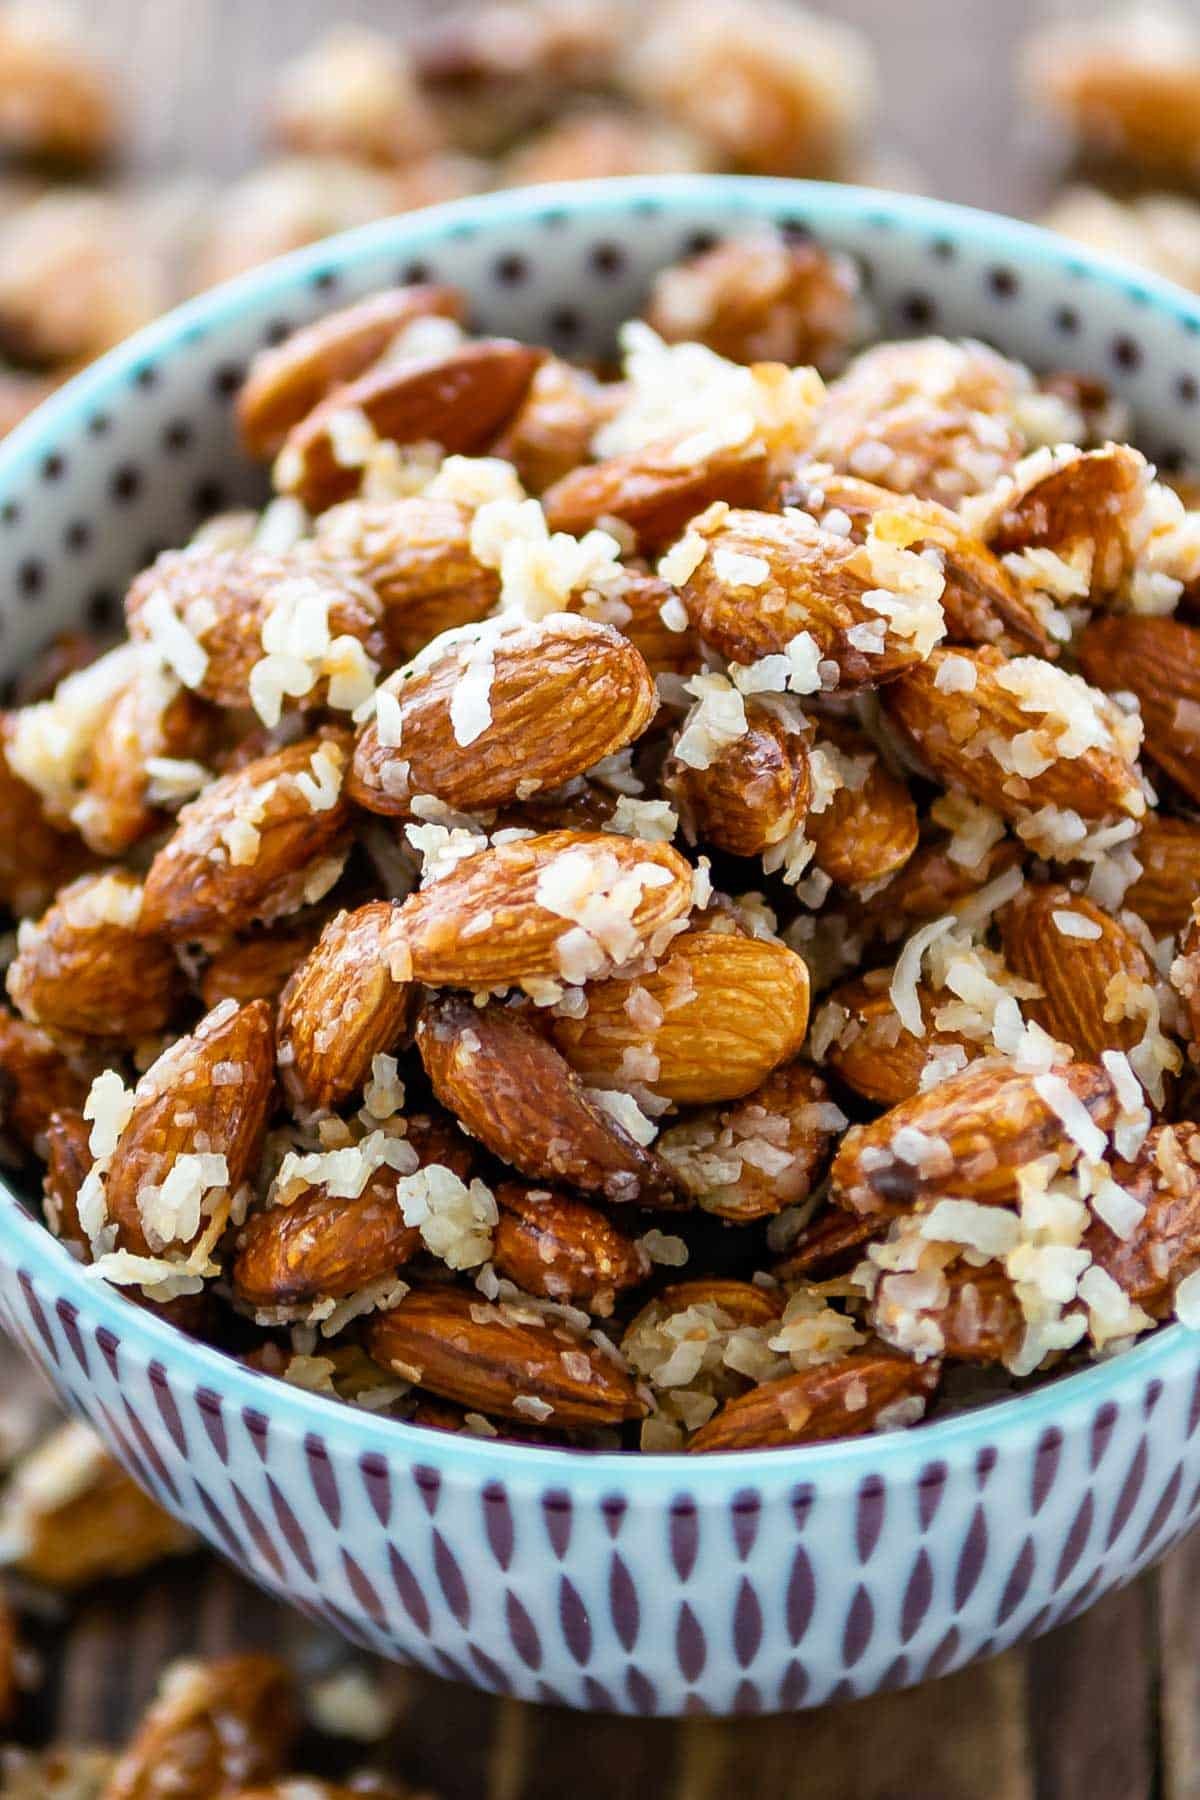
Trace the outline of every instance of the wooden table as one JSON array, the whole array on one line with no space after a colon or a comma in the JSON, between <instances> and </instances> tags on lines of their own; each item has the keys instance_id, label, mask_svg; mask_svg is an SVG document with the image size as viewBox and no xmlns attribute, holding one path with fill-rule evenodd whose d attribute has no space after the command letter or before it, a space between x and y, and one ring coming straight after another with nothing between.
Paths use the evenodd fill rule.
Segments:
<instances>
[{"instance_id":1,"label":"wooden table","mask_svg":"<svg viewBox=\"0 0 1200 1800\"><path fill-rule=\"evenodd\" d=\"M1162 1568L1042 1641L919 1690L791 1718L741 1723L647 1723L597 1719L485 1697L420 1673L384 1672L398 1706L396 1726L377 1760L451 1800L721 1800L733 1794L763 1800L1002 1800L1192 1800L1200 1795L1200 1626L1190 1599L1200 1588L1199 1538L1179 1548ZM1019 120L1010 78L1015 46L1030 23L1053 9L1037 0L815 0L871 32L884 72L883 145L909 159L925 191L1023 213L1038 209L1050 176ZM334 17L394 21L422 11L419 0L92 0L88 8L125 77L136 119L139 163L156 169L234 172L253 156L270 70ZM95 1593L75 1609L66 1625L38 1631L50 1676L30 1723L37 1734L111 1742L146 1701L165 1662L184 1653L212 1654L237 1645L285 1646L310 1667L334 1662L344 1653L209 1558L196 1557L142 1583Z\"/></svg>"}]
</instances>

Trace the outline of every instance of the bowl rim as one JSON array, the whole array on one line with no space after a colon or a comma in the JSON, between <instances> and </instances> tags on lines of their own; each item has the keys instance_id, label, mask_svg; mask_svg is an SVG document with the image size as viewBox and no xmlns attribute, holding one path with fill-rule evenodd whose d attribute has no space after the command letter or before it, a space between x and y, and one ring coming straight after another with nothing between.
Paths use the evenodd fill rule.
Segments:
<instances>
[{"instance_id":1,"label":"bowl rim","mask_svg":"<svg viewBox=\"0 0 1200 1800\"><path fill-rule=\"evenodd\" d=\"M450 1434L377 1415L263 1374L132 1304L113 1286L87 1273L0 1177L0 1259L61 1291L141 1353L240 1407L269 1410L300 1434L319 1427L328 1439L352 1440L355 1452L438 1463L459 1478L478 1483L504 1473L533 1480L577 1475L643 1492L676 1486L682 1468L697 1499L751 1477L763 1485L790 1486L799 1473L849 1483L880 1462L915 1475L933 1461L969 1464L986 1443L1084 1423L1101 1403L1136 1397L1150 1381L1200 1368L1200 1337L1178 1323L1166 1324L1129 1350L1010 1397L986 1401L914 1429L777 1449L694 1457L681 1452L591 1451ZM293 292L327 270L341 272L380 256L531 221L552 211L578 218L620 207L640 207L647 216L700 205L742 221L792 209L815 227L854 223L909 237L948 235L1072 278L1091 278L1132 304L1164 313L1192 334L1200 334L1200 299L1175 284L1020 220L951 202L864 187L768 177L680 175L544 184L462 199L365 224L251 270L171 310L108 353L47 399L0 443L0 498L96 407L114 401L147 363L206 341L248 305Z\"/></svg>"}]
</instances>

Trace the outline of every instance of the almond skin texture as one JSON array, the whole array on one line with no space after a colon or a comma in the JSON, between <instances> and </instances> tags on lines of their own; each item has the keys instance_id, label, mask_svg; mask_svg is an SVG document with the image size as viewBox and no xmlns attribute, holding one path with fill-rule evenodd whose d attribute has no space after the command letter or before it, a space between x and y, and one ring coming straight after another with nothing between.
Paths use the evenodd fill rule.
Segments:
<instances>
[{"instance_id":1,"label":"almond skin texture","mask_svg":"<svg viewBox=\"0 0 1200 1800\"><path fill-rule=\"evenodd\" d=\"M667 342L700 341L725 358L742 364L776 360L791 367L813 365L825 369L840 360L855 331L857 278L845 260L808 241L794 242L766 231L757 237L722 243L658 274L646 310L647 323Z\"/></svg>"},{"instance_id":2,"label":"almond skin texture","mask_svg":"<svg viewBox=\"0 0 1200 1800\"><path fill-rule=\"evenodd\" d=\"M906 1358L870 1349L851 1352L834 1363L820 1365L760 1385L729 1401L693 1435L686 1447L691 1454L774 1448L862 1435L874 1429L883 1410L909 1398L928 1399L937 1388L941 1368L934 1362L918 1364Z\"/></svg>"},{"instance_id":3,"label":"almond skin texture","mask_svg":"<svg viewBox=\"0 0 1200 1800\"><path fill-rule=\"evenodd\" d=\"M564 1192L534 1188L507 1181L495 1190L500 1216L493 1238L492 1260L497 1272L524 1290L562 1303L580 1305L599 1317L611 1315L616 1295L645 1281L652 1270L646 1250L624 1233L598 1208Z\"/></svg>"},{"instance_id":4,"label":"almond skin texture","mask_svg":"<svg viewBox=\"0 0 1200 1800\"><path fill-rule=\"evenodd\" d=\"M653 676L666 673L689 675L698 672L704 662L697 632L685 621L683 630L675 630L665 623L662 610L674 597L674 590L663 580L646 569L626 565L627 577L618 594L611 600L601 597L593 614L588 607L596 602L585 595L572 594L567 609L611 622L638 650Z\"/></svg>"},{"instance_id":5,"label":"almond skin texture","mask_svg":"<svg viewBox=\"0 0 1200 1800\"><path fill-rule=\"evenodd\" d=\"M1021 659L1008 659L992 648L935 649L926 662L889 685L882 698L888 715L945 787L961 787L1011 820L1046 805L1073 809L1088 821L1123 813L1141 818L1146 806L1132 763L1120 753L1115 740L1071 757L1057 756L1042 772L1027 777L1008 772L987 744L992 738L1011 748L1014 740L1032 731L1045 732L1048 753L1059 734L1042 710L1021 710L1019 694L1002 685L1002 681L1021 677ZM969 659L977 681L971 692L945 692L936 687L939 672L949 658ZM1170 621L1120 619L1100 624L1164 624ZM1095 675L1081 649L1080 660L1090 680ZM1085 643L1095 625L1082 634ZM1131 678L1120 685L1136 686Z\"/></svg>"},{"instance_id":6,"label":"almond skin texture","mask_svg":"<svg viewBox=\"0 0 1200 1800\"><path fill-rule=\"evenodd\" d=\"M683 1190L704 1210L735 1222L764 1218L805 1200L828 1165L835 1133L821 1121L818 1110L828 1102L828 1089L818 1074L806 1065L796 1062L775 1071L743 1101L731 1107L704 1109L663 1130L655 1148L677 1177Z\"/></svg>"},{"instance_id":7,"label":"almond skin texture","mask_svg":"<svg viewBox=\"0 0 1200 1800\"><path fill-rule=\"evenodd\" d=\"M337 311L289 335L281 344L257 353L237 399L237 420L244 446L251 456L265 460L275 455L293 427L300 423L332 390L364 373L389 347L399 333L419 317L440 316L458 320L462 318L463 299L454 289L428 284L394 288Z\"/></svg>"},{"instance_id":8,"label":"almond skin texture","mask_svg":"<svg viewBox=\"0 0 1200 1800\"><path fill-rule=\"evenodd\" d=\"M760 446L720 447L693 461L677 438L668 440L594 464L583 464L565 475L543 494L543 505L549 527L579 536L608 518L619 518L636 533L639 549L650 553L670 543L698 513L716 500L748 509L766 504L771 477L766 451Z\"/></svg>"},{"instance_id":9,"label":"almond skin texture","mask_svg":"<svg viewBox=\"0 0 1200 1800\"><path fill-rule=\"evenodd\" d=\"M8 991L16 1007L30 1021L52 1031L130 1043L167 1027L183 990L182 972L166 940L139 936L136 921L141 894L135 877L122 871L109 875L85 876L62 892L52 907L35 925L23 927L20 950L8 973Z\"/></svg>"},{"instance_id":10,"label":"almond skin texture","mask_svg":"<svg viewBox=\"0 0 1200 1800\"><path fill-rule=\"evenodd\" d=\"M890 941L908 934L914 926L953 912L979 892L983 886L1020 862L1023 854L1022 845L1008 837L991 847L974 866L961 864L948 855L948 839L940 835L918 846L904 866L864 902L864 912L874 928Z\"/></svg>"},{"instance_id":11,"label":"almond skin texture","mask_svg":"<svg viewBox=\"0 0 1200 1800\"><path fill-rule=\"evenodd\" d=\"M359 1197L331 1196L322 1186L295 1200L253 1215L241 1234L232 1273L234 1290L240 1300L254 1307L298 1306L328 1296L343 1297L400 1268L422 1247L419 1229L406 1225L396 1198L397 1171L384 1165L373 1174Z\"/></svg>"},{"instance_id":12,"label":"almond skin texture","mask_svg":"<svg viewBox=\"0 0 1200 1800\"><path fill-rule=\"evenodd\" d=\"M1102 1220L1095 1219L1082 1240L1095 1262L1116 1281L1130 1299L1155 1318L1164 1318L1172 1312L1176 1287L1200 1265L1200 1142L1191 1123L1156 1128L1148 1136L1135 1164L1116 1163L1113 1177L1147 1209L1127 1239L1118 1238Z\"/></svg>"},{"instance_id":13,"label":"almond skin texture","mask_svg":"<svg viewBox=\"0 0 1200 1800\"><path fill-rule=\"evenodd\" d=\"M499 597L500 583L497 572L479 563L470 550L471 512L453 500L416 495L393 500L350 500L328 510L314 524L313 545L318 556L349 567L379 598L388 656L392 662L406 662L442 631L476 622L491 611Z\"/></svg>"},{"instance_id":14,"label":"almond skin texture","mask_svg":"<svg viewBox=\"0 0 1200 1800\"><path fill-rule=\"evenodd\" d=\"M227 1195L232 1196L256 1169L269 1115L274 1075L274 1044L270 1010L264 1001L238 1008L226 1003L160 1056L137 1084L134 1108L113 1153L104 1182L108 1217L118 1225L118 1246L141 1256L152 1252L138 1204L139 1189L162 1183L179 1156L202 1150L226 1157L228 1172ZM219 1064L238 1070L237 1082L214 1080Z\"/></svg>"},{"instance_id":15,"label":"almond skin texture","mask_svg":"<svg viewBox=\"0 0 1200 1800\"><path fill-rule=\"evenodd\" d=\"M391 365L384 363L335 389L288 433L276 475L284 487L296 493L310 512L318 513L357 491L360 470L339 464L334 450L337 415L361 411L379 438L401 444L432 439L448 454L475 454L485 448L514 415L545 352L503 338L467 342L438 357L417 357Z\"/></svg>"},{"instance_id":16,"label":"almond skin texture","mask_svg":"<svg viewBox=\"0 0 1200 1800\"><path fill-rule=\"evenodd\" d=\"M150 782L145 765L151 757L205 762L210 745L212 716L209 707L185 689L172 693L170 682L139 676L123 690L101 722L90 750L84 791L72 815L88 846L99 855L118 857L162 823L165 814L147 799Z\"/></svg>"},{"instance_id":17,"label":"almond skin texture","mask_svg":"<svg viewBox=\"0 0 1200 1800\"><path fill-rule=\"evenodd\" d=\"M880 586L871 573L866 549L818 526L806 516L713 508L689 527L707 542L706 554L680 590L690 619L701 637L724 656L744 664L784 650L793 637L806 630L816 642L822 657L837 663L842 691L887 681L920 662L920 654L910 641L889 628L881 654L867 654L846 635L859 624L878 624L883 616L864 603L864 594ZM734 556L766 565L765 580L752 586L720 573Z\"/></svg>"},{"instance_id":18,"label":"almond skin texture","mask_svg":"<svg viewBox=\"0 0 1200 1800\"><path fill-rule=\"evenodd\" d=\"M979 1055L982 1047L956 1032L940 1032L930 1024L937 1002L928 989L918 986L918 998L927 1033L915 1038L901 1022L892 1003L889 990L891 970L853 980L834 989L828 998L846 1009L858 1031L845 1043L836 1038L827 1051L826 1061L841 1081L864 1099L888 1108L917 1095L923 1070L931 1057L955 1046L962 1049L970 1061Z\"/></svg>"},{"instance_id":19,"label":"almond skin texture","mask_svg":"<svg viewBox=\"0 0 1200 1800\"><path fill-rule=\"evenodd\" d=\"M58 888L78 875L88 860L83 846L74 834L56 829L47 819L39 795L13 772L7 760L6 749L13 727L12 716L0 714L0 817L5 821L0 837L0 903L20 918L41 911L49 902Z\"/></svg>"},{"instance_id":20,"label":"almond skin texture","mask_svg":"<svg viewBox=\"0 0 1200 1800\"><path fill-rule=\"evenodd\" d=\"M43 1183L44 1209L47 1224L57 1238L82 1249L86 1248L86 1237L78 1219L77 1200L79 1191L93 1161L89 1140L90 1127L79 1112L65 1111L52 1114L46 1133L46 1165Z\"/></svg>"},{"instance_id":21,"label":"almond skin texture","mask_svg":"<svg viewBox=\"0 0 1200 1800\"><path fill-rule=\"evenodd\" d=\"M752 704L746 706L747 732L721 749L703 771L672 758L663 774L663 791L676 807L688 842L701 841L738 856L759 855L780 841L804 819L811 789L805 733L797 726L765 706Z\"/></svg>"},{"instance_id":22,"label":"almond skin texture","mask_svg":"<svg viewBox=\"0 0 1200 1800\"><path fill-rule=\"evenodd\" d=\"M655 714L657 700L652 677L634 646L612 628L574 616L527 623L459 643L437 641L387 684L400 710L400 744L387 747L375 722L364 728L355 753L349 791L358 804L387 816L412 817L412 796L432 794L458 810L477 811L516 801L530 786L555 788L636 739ZM482 653L493 669L480 717L465 724L455 716L472 669Z\"/></svg>"},{"instance_id":23,"label":"almond skin texture","mask_svg":"<svg viewBox=\"0 0 1200 1800\"><path fill-rule=\"evenodd\" d=\"M1088 574L1087 600L1101 606L1120 591L1133 569L1137 551L1137 527L1151 473L1143 455L1129 446L1114 443L1091 451L1069 451L1052 470L1029 483L1020 484L999 515L984 530L989 545L998 556L1045 548Z\"/></svg>"},{"instance_id":24,"label":"almond skin texture","mask_svg":"<svg viewBox=\"0 0 1200 1800\"><path fill-rule=\"evenodd\" d=\"M631 1378L594 1345L524 1309L486 1303L473 1290L440 1286L411 1291L397 1307L373 1317L366 1328L366 1345L371 1356L385 1368L410 1377L419 1370L419 1385L470 1410L519 1419L534 1416L517 1404L524 1396L543 1401L554 1409L545 1422L558 1427L611 1424L644 1416L646 1409ZM584 1377L570 1368L576 1357L587 1362Z\"/></svg>"},{"instance_id":25,"label":"almond skin texture","mask_svg":"<svg viewBox=\"0 0 1200 1800\"><path fill-rule=\"evenodd\" d=\"M172 1672L120 1760L104 1791L103 1800L215 1800L281 1774L296 1722L292 1677L281 1660L260 1653L185 1665Z\"/></svg>"},{"instance_id":26,"label":"almond skin texture","mask_svg":"<svg viewBox=\"0 0 1200 1800\"><path fill-rule=\"evenodd\" d=\"M303 784L313 780L313 758L326 750L345 772L351 758L348 734L332 732L293 744L247 764L215 782L180 812L175 832L155 858L146 879L139 931L176 940L241 931L256 922L269 922L321 896L331 883L326 879L315 894L311 885L325 863L338 857L350 812L344 789L331 805L315 811Z\"/></svg>"},{"instance_id":27,"label":"almond skin texture","mask_svg":"<svg viewBox=\"0 0 1200 1800\"><path fill-rule=\"evenodd\" d=\"M1200 823L1192 819L1169 817L1148 811L1133 849L1143 872L1126 892L1124 903L1145 921L1155 936L1180 933L1190 918L1192 903L1200 892Z\"/></svg>"},{"instance_id":28,"label":"almond skin texture","mask_svg":"<svg viewBox=\"0 0 1200 1800\"><path fill-rule=\"evenodd\" d=\"M462 860L443 878L406 900L400 913L411 956L413 978L426 984L479 990L553 978L563 974L565 951L558 941L577 925L544 902L558 899L558 880L567 877L592 898L585 912L605 938L586 950L590 977L605 974L640 952L692 906L693 868L669 845L601 833L557 831L492 847ZM479 930L478 919L485 912L490 920L486 932Z\"/></svg>"},{"instance_id":29,"label":"almond skin texture","mask_svg":"<svg viewBox=\"0 0 1200 1800\"><path fill-rule=\"evenodd\" d=\"M1072 1162L1079 1153L1057 1115L1035 1089L1035 1077L990 1059L959 1072L932 1089L894 1107L870 1124L851 1127L832 1162L830 1194L835 1203L864 1216L901 1212L946 1194L986 1204L1015 1203L1018 1194L1017 1171L1026 1163L1050 1153ZM1117 1116L1117 1102L1107 1075L1094 1065L1075 1063L1054 1070L1102 1131L1112 1126ZM947 1153L924 1171L900 1158L890 1147L897 1131L912 1126L932 1137L946 1139Z\"/></svg>"},{"instance_id":30,"label":"almond skin texture","mask_svg":"<svg viewBox=\"0 0 1200 1800\"><path fill-rule=\"evenodd\" d=\"M368 656L379 662L386 646L380 623L381 605L373 590L347 569L310 559L303 562L253 549L219 551L197 548L166 552L132 582L124 608L130 637L136 642L151 642L156 596L165 596L170 609L193 635L208 659L194 693L224 708L242 708L250 705L249 674L263 656L262 629L285 584L304 583L325 602L330 637L350 636L361 642ZM321 703L324 683L320 683L302 698L306 707Z\"/></svg>"},{"instance_id":31,"label":"almond skin texture","mask_svg":"<svg viewBox=\"0 0 1200 1800\"><path fill-rule=\"evenodd\" d=\"M805 826L806 834L815 847L814 864L840 886L852 890L872 886L901 869L918 846L919 828L917 809L906 785L890 772L868 738L841 724L825 720L821 726L823 736L844 756L855 759L850 779L840 786L822 810L809 812ZM864 759L868 764L865 779L855 786Z\"/></svg>"},{"instance_id":32,"label":"almond skin texture","mask_svg":"<svg viewBox=\"0 0 1200 1800\"><path fill-rule=\"evenodd\" d=\"M1076 647L1080 666L1090 682L1107 691L1131 691L1138 699L1145 732L1145 752L1192 801L1200 800L1200 722L1200 711L1200 630L1172 618L1129 616L1096 617L1079 636ZM1181 702L1187 702L1187 716L1180 717Z\"/></svg>"},{"instance_id":33,"label":"almond skin texture","mask_svg":"<svg viewBox=\"0 0 1200 1800\"><path fill-rule=\"evenodd\" d=\"M325 914L311 915L240 938L217 950L207 965L200 982L200 996L206 1008L211 1009L227 998L242 1004L260 998L275 1004L292 974L316 946L325 922Z\"/></svg>"},{"instance_id":34,"label":"almond skin texture","mask_svg":"<svg viewBox=\"0 0 1200 1800\"><path fill-rule=\"evenodd\" d=\"M553 357L538 368L522 405L490 453L512 462L526 491L538 495L589 459L591 439L619 406L624 390L619 383L601 384L588 371Z\"/></svg>"},{"instance_id":35,"label":"almond skin texture","mask_svg":"<svg viewBox=\"0 0 1200 1800\"><path fill-rule=\"evenodd\" d=\"M1132 1050L1144 1033L1144 1019L1106 1018L1110 985L1120 975L1142 985L1154 981L1154 972L1142 947L1126 928L1090 901L1057 884L1038 887L1028 884L1000 915L1001 938L1006 962L1014 972L1040 984L1045 998L1022 1001L1023 1012L1060 1042L1067 1043L1081 1061L1097 1061L1105 1050ZM1055 915L1081 920L1100 935L1092 937L1070 936L1060 930Z\"/></svg>"},{"instance_id":36,"label":"almond skin texture","mask_svg":"<svg viewBox=\"0 0 1200 1800\"><path fill-rule=\"evenodd\" d=\"M374 1055L393 1049L405 1033L415 995L410 983L393 975L393 966L403 970L407 962L398 909L388 901L376 901L350 912L339 913L326 927L315 947L296 969L279 997L278 1028L282 1077L288 1094L310 1108L332 1108L357 1091L369 1077Z\"/></svg>"},{"instance_id":37,"label":"almond skin texture","mask_svg":"<svg viewBox=\"0 0 1200 1800\"><path fill-rule=\"evenodd\" d=\"M799 1280L821 1280L846 1272L859 1261L862 1248L887 1231L886 1219L859 1218L826 1203L793 1242L786 1255L772 1265L772 1273L783 1283Z\"/></svg>"},{"instance_id":38,"label":"almond skin texture","mask_svg":"<svg viewBox=\"0 0 1200 1800\"><path fill-rule=\"evenodd\" d=\"M920 1309L920 1318L935 1323L943 1341L943 1356L946 1361L987 1365L1011 1360L1021 1347L1028 1326L1011 1280L996 1263L977 1268L959 1263L942 1272L948 1295L940 1306ZM887 1339L886 1316L881 1319L875 1306L868 1310L869 1321Z\"/></svg>"},{"instance_id":39,"label":"almond skin texture","mask_svg":"<svg viewBox=\"0 0 1200 1800\"><path fill-rule=\"evenodd\" d=\"M1060 647L1047 631L1036 608L998 557L964 527L957 514L936 502L905 498L902 504L905 518L922 527L912 549L934 548L940 554L946 579L942 599L947 643L993 644L1011 654L1033 653L1056 659ZM785 505L801 507L820 524L831 509L851 520L851 540L864 543L871 520L879 513L896 511L897 495L889 490L819 464L803 467L786 483L780 496Z\"/></svg>"},{"instance_id":40,"label":"almond skin texture","mask_svg":"<svg viewBox=\"0 0 1200 1800\"><path fill-rule=\"evenodd\" d=\"M417 1045L437 1099L495 1154L533 1180L562 1181L617 1201L669 1202L674 1188L669 1173L652 1153L634 1141L613 1116L589 1094L562 1056L522 1011L494 1003L480 1010L465 998L445 994L428 1005L417 1026Z\"/></svg>"},{"instance_id":41,"label":"almond skin texture","mask_svg":"<svg viewBox=\"0 0 1200 1800\"><path fill-rule=\"evenodd\" d=\"M43 1140L53 1113L80 1111L90 1083L75 1070L44 1031L0 1009L0 1130L11 1133L22 1146L34 1151Z\"/></svg>"},{"instance_id":42,"label":"almond skin texture","mask_svg":"<svg viewBox=\"0 0 1200 1800\"><path fill-rule=\"evenodd\" d=\"M656 969L631 980L612 980L590 989L586 1015L553 1020L554 1040L583 1079L594 1086L619 1086L625 1052L641 1050L657 1060L657 1071L637 1076L654 1092L679 1104L698 1105L740 1098L756 1089L779 1064L790 1061L800 1049L808 1024L809 976L803 960L780 943L730 932L698 930L678 938ZM639 1008L650 1023L634 1023L640 1004L636 988L649 995L651 1004L642 1001ZM661 1021L653 1023L655 1008L661 1011Z\"/></svg>"}]
</instances>

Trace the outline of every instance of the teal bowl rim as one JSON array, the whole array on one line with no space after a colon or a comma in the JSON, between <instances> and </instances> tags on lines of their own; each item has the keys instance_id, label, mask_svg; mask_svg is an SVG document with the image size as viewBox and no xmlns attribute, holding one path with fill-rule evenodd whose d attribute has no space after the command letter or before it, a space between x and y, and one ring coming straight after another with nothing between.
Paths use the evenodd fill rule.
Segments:
<instances>
[{"instance_id":1,"label":"teal bowl rim","mask_svg":"<svg viewBox=\"0 0 1200 1800\"><path fill-rule=\"evenodd\" d=\"M849 1481L879 1464L913 1477L933 1458L969 1465L981 1445L1006 1435L1027 1436L1050 1425L1066 1430L1101 1403L1137 1396L1149 1381L1200 1368L1200 1337L1178 1324L1165 1325L1135 1348L1010 1398L995 1400L916 1428L821 1444L693 1457L680 1453L595 1452L466 1437L387 1419L249 1370L227 1353L201 1343L131 1303L100 1279L90 1277L0 1179L0 1255L18 1248L27 1271L60 1289L76 1288L81 1303L104 1325L197 1385L225 1392L238 1405L269 1408L296 1431L318 1426L331 1440L352 1439L356 1450L437 1462L463 1480L553 1473L641 1491L647 1500L685 1468L696 1496L713 1498L737 1479L791 1483L797 1473ZM471 228L530 222L549 210L583 216L626 204L663 214L695 204L738 216L745 201L757 212L792 208L813 225L854 222L911 235L949 236L1116 290L1128 301L1166 314L1192 334L1200 333L1200 298L1164 279L1132 269L1118 259L1081 248L1038 226L957 204L867 188L772 178L701 175L549 184L460 200L365 225L252 270L174 310L132 337L64 386L0 443L0 499L55 443L130 384L146 363L207 338L246 304L290 292L325 269L344 270L386 251L434 245Z\"/></svg>"}]
</instances>

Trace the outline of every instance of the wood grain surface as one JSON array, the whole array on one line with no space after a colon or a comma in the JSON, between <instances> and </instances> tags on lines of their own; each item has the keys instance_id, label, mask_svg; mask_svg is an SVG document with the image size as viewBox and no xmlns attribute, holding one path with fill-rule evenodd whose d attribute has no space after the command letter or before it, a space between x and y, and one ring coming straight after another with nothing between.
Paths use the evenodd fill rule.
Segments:
<instances>
[{"instance_id":1,"label":"wood grain surface","mask_svg":"<svg viewBox=\"0 0 1200 1800\"><path fill-rule=\"evenodd\" d=\"M418 1673L382 1672L397 1709L392 1735L368 1757L355 1745L325 1757L335 1770L368 1761L452 1800L688 1800L1008 1800L1200 1800L1200 1536L1152 1574L1048 1638L922 1689L797 1717L738 1723L646 1723L585 1717L486 1697ZM820 0L822 6L869 31L884 73L882 145L926 192L1018 212L1035 212L1049 190L1052 172L1018 117L1011 75L1017 43L1031 23L1061 9L1029 0ZM277 64L335 18L397 24L437 8L406 0L92 0L87 9L120 69L136 127L136 163L149 171L228 174L250 163L259 146L264 99ZM23 1723L29 1738L118 1741L171 1657L259 1645L286 1648L309 1671L332 1666L349 1653L206 1557L197 1556L147 1580L93 1592L64 1616L33 1628L48 1678ZM21 1379L14 1352L0 1352L5 1384Z\"/></svg>"}]
</instances>

